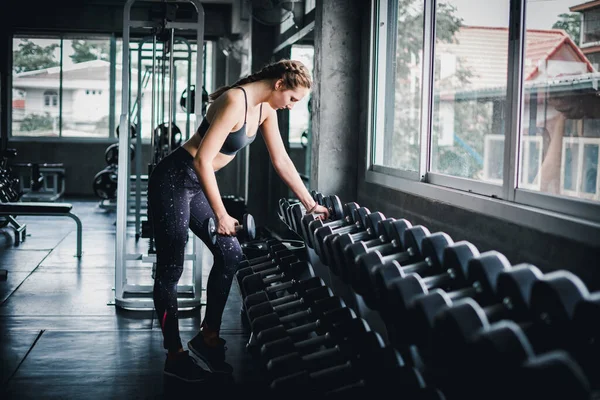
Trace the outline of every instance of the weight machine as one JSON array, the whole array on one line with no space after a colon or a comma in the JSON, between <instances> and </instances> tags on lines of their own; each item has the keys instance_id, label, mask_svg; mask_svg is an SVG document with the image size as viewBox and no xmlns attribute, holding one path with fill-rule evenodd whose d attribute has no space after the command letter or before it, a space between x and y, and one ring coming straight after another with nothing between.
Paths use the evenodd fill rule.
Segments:
<instances>
[{"instance_id":1,"label":"weight machine","mask_svg":"<svg viewBox=\"0 0 600 400\"><path fill-rule=\"evenodd\" d=\"M129 104L131 87L130 74L130 43L132 32L150 30L152 39L151 85L152 89L151 128L152 159L148 166L148 177L154 165L173 150L173 137L184 134L174 125L175 109L175 30L196 31L196 84L203 82L204 11L200 0L144 0L144 2L160 3L164 12L160 20L151 18L147 20L131 19L131 9L136 0L127 0L124 8L122 82L122 104L119 127L132 126L132 115ZM127 309L153 309L153 276L143 264L155 265L156 257L154 253L152 234L149 239L150 244L146 252L141 251L139 240L139 211L141 207L141 156L136 158L135 181L132 177L132 168L129 152L119 150L118 163L115 277L115 305ZM191 251L184 256L186 265L191 263L191 283L178 285L178 304L181 310L202 306L202 265L212 257L202 241L192 234ZM177 3L191 3L197 10L197 20L193 22L176 22ZM141 134L144 130L141 115L141 92L144 83L139 76L136 112L136 144L141 151ZM128 218L130 210L130 196L135 196L136 230L128 229ZM202 101L194 103L195 131L202 121ZM121 134L119 138L119 148L128 149L131 143L131 135ZM138 68L142 68L143 40L138 47ZM157 61L157 40L162 42L162 50ZM189 109L187 115L188 128L185 136L189 137ZM131 190L132 180L135 185L135 191ZM183 281L187 278L185 265ZM159 82L157 75L163 77ZM188 78L188 93L190 86Z\"/></svg>"}]
</instances>

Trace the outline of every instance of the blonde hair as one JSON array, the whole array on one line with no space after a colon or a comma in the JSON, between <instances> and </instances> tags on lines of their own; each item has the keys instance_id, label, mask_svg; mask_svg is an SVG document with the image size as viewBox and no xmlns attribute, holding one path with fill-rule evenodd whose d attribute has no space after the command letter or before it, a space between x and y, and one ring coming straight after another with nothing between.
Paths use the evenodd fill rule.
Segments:
<instances>
[{"instance_id":1,"label":"blonde hair","mask_svg":"<svg viewBox=\"0 0 600 400\"><path fill-rule=\"evenodd\" d=\"M225 86L221 87L209 95L209 103L215 100L221 95L229 89L248 83L264 80L275 79L282 79L284 86L288 89L294 89L300 86L311 90L312 81L307 68L302 62L295 60L281 60L264 67L259 71L241 79L229 86Z\"/></svg>"}]
</instances>

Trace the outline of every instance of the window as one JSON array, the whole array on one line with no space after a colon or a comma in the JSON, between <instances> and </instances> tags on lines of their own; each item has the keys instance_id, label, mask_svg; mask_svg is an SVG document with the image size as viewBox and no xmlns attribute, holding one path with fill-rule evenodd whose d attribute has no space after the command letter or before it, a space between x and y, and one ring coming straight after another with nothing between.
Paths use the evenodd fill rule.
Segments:
<instances>
[{"instance_id":1,"label":"window","mask_svg":"<svg viewBox=\"0 0 600 400\"><path fill-rule=\"evenodd\" d=\"M58 103L58 94L57 92L52 90L53 91L45 91L44 94L44 106L49 107L57 107Z\"/></svg>"},{"instance_id":2,"label":"window","mask_svg":"<svg viewBox=\"0 0 600 400\"><path fill-rule=\"evenodd\" d=\"M595 66L600 57L597 47L581 47L579 41L596 29L594 23L598 9L590 10L577 6L577 12L569 12L570 2L555 1L552 5L535 0L525 2L498 0L475 2L464 0L381 0L374 3L371 94L370 145L367 175L368 181L464 206L465 195L470 196L469 206L477 211L499 215L518 223L535 224L518 217L523 210L549 216L544 210L558 211L560 218L577 218L600 222L600 183L598 171L600 160L600 93L599 86L600 74ZM511 18L518 18L524 10L525 24L509 23ZM587 17L588 24L580 36L579 26Z\"/></svg>"},{"instance_id":3,"label":"window","mask_svg":"<svg viewBox=\"0 0 600 400\"><path fill-rule=\"evenodd\" d=\"M32 136L102 138L110 135L109 126L110 102L108 96L102 96L102 93L109 93L109 88L113 81L110 74L111 69L110 52L111 38L82 37L45 37L20 35L13 37L13 89L24 92L24 112L15 107L13 101L12 136Z\"/></svg>"},{"instance_id":4,"label":"window","mask_svg":"<svg viewBox=\"0 0 600 400\"><path fill-rule=\"evenodd\" d=\"M289 112L289 143L300 143L304 140L303 137L309 134L311 117L310 100L311 95L309 94L295 104L294 108ZM291 46L291 59L298 60L302 62L307 68L311 77L313 73L314 57L314 47L311 45L302 45L296 44Z\"/></svg>"},{"instance_id":5,"label":"window","mask_svg":"<svg viewBox=\"0 0 600 400\"><path fill-rule=\"evenodd\" d=\"M12 104L12 136L37 136L58 137L60 133L59 118L60 88L60 64L61 42L60 38L54 37L19 37L13 39L13 65L12 88L13 95Z\"/></svg>"},{"instance_id":6,"label":"window","mask_svg":"<svg viewBox=\"0 0 600 400\"><path fill-rule=\"evenodd\" d=\"M381 166L414 173L418 173L420 158L420 131L421 97L423 45L423 3L418 1L402 2L388 8L390 26L381 34L379 48L381 53L387 53L378 66L376 76L378 80L377 91L377 98L385 112L377 115L374 143L374 163Z\"/></svg>"}]
</instances>

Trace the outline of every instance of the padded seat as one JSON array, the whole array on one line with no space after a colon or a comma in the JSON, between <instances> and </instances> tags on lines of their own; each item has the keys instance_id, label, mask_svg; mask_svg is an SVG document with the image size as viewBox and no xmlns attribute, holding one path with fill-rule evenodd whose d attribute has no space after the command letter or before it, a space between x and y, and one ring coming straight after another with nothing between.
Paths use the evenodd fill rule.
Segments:
<instances>
[{"instance_id":1,"label":"padded seat","mask_svg":"<svg viewBox=\"0 0 600 400\"><path fill-rule=\"evenodd\" d=\"M73 207L71 203L38 202L32 202L28 203L24 202L9 202L7 203L0 203L0 215L27 215L31 212L31 215L49 214L66 214L70 213Z\"/></svg>"},{"instance_id":2,"label":"padded seat","mask_svg":"<svg viewBox=\"0 0 600 400\"><path fill-rule=\"evenodd\" d=\"M15 224L19 224L14 220L14 216L63 216L71 218L76 222L77 228L77 251L76 256L81 258L82 252L82 225L81 221L76 215L71 212L73 207L71 203L37 202L9 202L5 203L0 203L0 216L7 216L9 220ZM26 235L24 226L18 229L17 235L16 244L25 239Z\"/></svg>"}]
</instances>

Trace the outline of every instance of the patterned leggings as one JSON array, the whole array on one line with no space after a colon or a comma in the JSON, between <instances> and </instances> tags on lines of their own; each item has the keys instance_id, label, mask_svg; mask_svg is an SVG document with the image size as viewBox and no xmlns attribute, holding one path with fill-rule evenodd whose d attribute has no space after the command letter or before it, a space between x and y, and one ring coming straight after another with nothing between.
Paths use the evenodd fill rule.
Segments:
<instances>
[{"instance_id":1,"label":"patterned leggings","mask_svg":"<svg viewBox=\"0 0 600 400\"><path fill-rule=\"evenodd\" d=\"M205 316L202 325L216 331L220 329L222 315L228 297L235 272L244 256L237 238L218 235L214 246L202 230L209 217L215 218L214 213L205 195L193 166L193 157L181 146L159 162L151 174L148 185L149 219L151 220L155 241L157 263L153 294L154 305L162 328L165 349L175 351L182 347L179 333L177 291L177 285L183 271L184 253L188 235L188 228L203 241L213 254L214 260L207 283L207 300Z\"/></svg>"}]
</instances>

